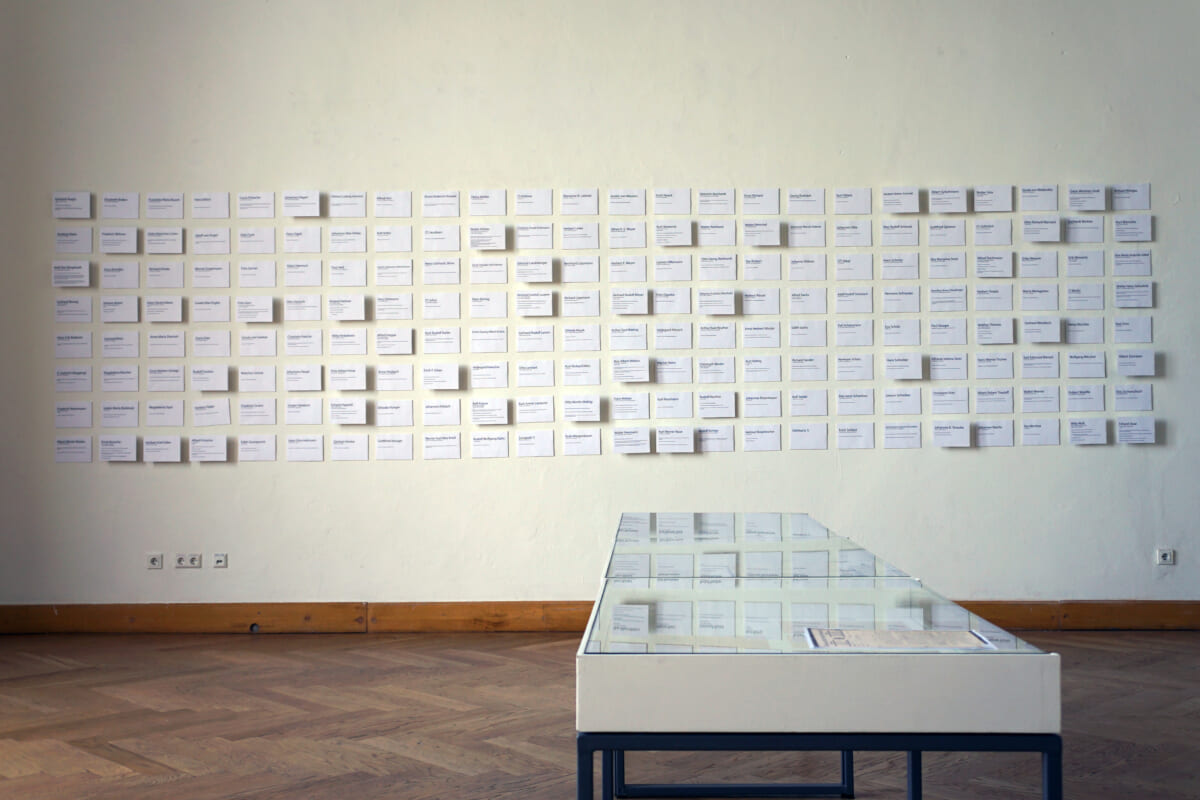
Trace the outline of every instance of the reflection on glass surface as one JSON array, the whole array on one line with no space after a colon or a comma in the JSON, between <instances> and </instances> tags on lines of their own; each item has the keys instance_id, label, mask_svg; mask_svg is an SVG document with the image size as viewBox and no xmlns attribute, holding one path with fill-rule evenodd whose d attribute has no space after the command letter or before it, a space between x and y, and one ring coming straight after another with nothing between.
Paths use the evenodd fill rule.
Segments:
<instances>
[{"instance_id":1,"label":"reflection on glass surface","mask_svg":"<svg viewBox=\"0 0 1200 800\"><path fill-rule=\"evenodd\" d=\"M585 640L587 653L842 653L846 652L981 653L1037 653L1041 651L923 586L922 582L880 559L851 540L836 535L806 514L766 513L644 513L622 515L602 592Z\"/></svg>"}]
</instances>

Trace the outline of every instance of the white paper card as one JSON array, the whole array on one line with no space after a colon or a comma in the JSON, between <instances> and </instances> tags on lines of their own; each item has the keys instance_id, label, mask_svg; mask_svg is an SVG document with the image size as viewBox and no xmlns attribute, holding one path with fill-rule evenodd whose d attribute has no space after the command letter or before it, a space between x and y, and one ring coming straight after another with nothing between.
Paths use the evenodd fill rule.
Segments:
<instances>
[{"instance_id":1,"label":"white paper card","mask_svg":"<svg viewBox=\"0 0 1200 800\"><path fill-rule=\"evenodd\" d=\"M100 289L139 289L139 266L137 262L105 262L100 265ZM89 262L83 262L85 265Z\"/></svg>"},{"instance_id":2,"label":"white paper card","mask_svg":"<svg viewBox=\"0 0 1200 800\"><path fill-rule=\"evenodd\" d=\"M324 458L324 435L311 435L293 434L287 436L285 446L286 458L287 462L322 462Z\"/></svg>"},{"instance_id":3,"label":"white paper card","mask_svg":"<svg viewBox=\"0 0 1200 800\"><path fill-rule=\"evenodd\" d=\"M138 229L134 227L100 227L98 231L99 243L99 252L107 254L134 254L138 252Z\"/></svg>"},{"instance_id":4,"label":"white paper card","mask_svg":"<svg viewBox=\"0 0 1200 800\"><path fill-rule=\"evenodd\" d=\"M834 214L871 214L871 190L868 186L861 188L837 188L834 193L835 201Z\"/></svg>"},{"instance_id":5,"label":"white paper card","mask_svg":"<svg viewBox=\"0 0 1200 800\"><path fill-rule=\"evenodd\" d=\"M471 249L504 249L506 236L503 222L488 224L478 223L467 225L467 238Z\"/></svg>"},{"instance_id":6,"label":"white paper card","mask_svg":"<svg viewBox=\"0 0 1200 800\"><path fill-rule=\"evenodd\" d=\"M976 219L974 223L974 243L978 246L1008 246L1012 244L1012 230L1011 221L1007 219Z\"/></svg>"},{"instance_id":7,"label":"white paper card","mask_svg":"<svg viewBox=\"0 0 1200 800\"><path fill-rule=\"evenodd\" d=\"M1152 215L1138 214L1136 215L1113 215L1113 221L1114 241L1121 242L1147 242L1152 240Z\"/></svg>"},{"instance_id":8,"label":"white paper card","mask_svg":"<svg viewBox=\"0 0 1200 800\"><path fill-rule=\"evenodd\" d=\"M459 205L459 193L455 191L424 191L422 195L422 217L456 217L460 216Z\"/></svg>"},{"instance_id":9,"label":"white paper card","mask_svg":"<svg viewBox=\"0 0 1200 800\"><path fill-rule=\"evenodd\" d=\"M376 217L387 218L406 218L411 217L411 191L376 191L374 195L374 211Z\"/></svg>"},{"instance_id":10,"label":"white paper card","mask_svg":"<svg viewBox=\"0 0 1200 800\"><path fill-rule=\"evenodd\" d=\"M1150 249L1124 249L1113 251L1113 276L1149 276L1151 272L1152 257Z\"/></svg>"},{"instance_id":11,"label":"white paper card","mask_svg":"<svg viewBox=\"0 0 1200 800\"><path fill-rule=\"evenodd\" d=\"M284 228L284 253L295 254L316 254L321 252L322 248L320 226L293 226ZM299 262L320 264L319 260L312 260L312 262Z\"/></svg>"},{"instance_id":12,"label":"white paper card","mask_svg":"<svg viewBox=\"0 0 1200 800\"><path fill-rule=\"evenodd\" d=\"M91 192L64 191L52 193L52 214L55 219L91 219Z\"/></svg>"},{"instance_id":13,"label":"white paper card","mask_svg":"<svg viewBox=\"0 0 1200 800\"><path fill-rule=\"evenodd\" d=\"M598 215L598 189L566 189L560 190L560 214L565 215Z\"/></svg>"},{"instance_id":14,"label":"white paper card","mask_svg":"<svg viewBox=\"0 0 1200 800\"><path fill-rule=\"evenodd\" d=\"M837 445L838 449L874 449L874 423L843 423L839 422L836 427Z\"/></svg>"},{"instance_id":15,"label":"white paper card","mask_svg":"<svg viewBox=\"0 0 1200 800\"><path fill-rule=\"evenodd\" d=\"M733 246L736 241L736 226L733 220L707 219L700 219L697 224L697 245L704 247L718 246L723 247Z\"/></svg>"},{"instance_id":16,"label":"white paper card","mask_svg":"<svg viewBox=\"0 0 1200 800\"><path fill-rule=\"evenodd\" d=\"M1117 442L1121 444L1152 444L1156 443L1155 432L1155 421L1153 417L1143 416L1145 417L1121 417L1116 420L1117 436Z\"/></svg>"},{"instance_id":17,"label":"white paper card","mask_svg":"<svg viewBox=\"0 0 1200 800\"><path fill-rule=\"evenodd\" d=\"M914 186L904 186L900 187L883 187L881 193L881 212L894 214L901 213L916 213L920 212L919 189ZM930 212L934 211L932 204L932 192Z\"/></svg>"},{"instance_id":18,"label":"white paper card","mask_svg":"<svg viewBox=\"0 0 1200 800\"><path fill-rule=\"evenodd\" d=\"M613 249L634 248L646 248L646 234L644 222L610 222L608 228L608 246Z\"/></svg>"},{"instance_id":19,"label":"white paper card","mask_svg":"<svg viewBox=\"0 0 1200 800\"><path fill-rule=\"evenodd\" d=\"M473 190L469 192L468 201L468 212L470 216L505 216L507 212L507 191L503 189L495 190Z\"/></svg>"},{"instance_id":20,"label":"white paper card","mask_svg":"<svg viewBox=\"0 0 1200 800\"><path fill-rule=\"evenodd\" d=\"M229 192L197 192L191 194L191 216L198 219L205 218L211 218L222 219L229 218Z\"/></svg>"},{"instance_id":21,"label":"white paper card","mask_svg":"<svg viewBox=\"0 0 1200 800\"><path fill-rule=\"evenodd\" d=\"M1058 276L1058 252L1053 250L1021 251L1019 258L1019 275L1024 278L1053 278Z\"/></svg>"},{"instance_id":22,"label":"white paper card","mask_svg":"<svg viewBox=\"0 0 1200 800\"><path fill-rule=\"evenodd\" d=\"M917 449L921 447L921 422L886 422L883 428L883 449Z\"/></svg>"},{"instance_id":23,"label":"white paper card","mask_svg":"<svg viewBox=\"0 0 1200 800\"><path fill-rule=\"evenodd\" d=\"M461 458L461 433L422 433L422 459L427 460L439 460L448 459L453 460Z\"/></svg>"},{"instance_id":24,"label":"white paper card","mask_svg":"<svg viewBox=\"0 0 1200 800\"><path fill-rule=\"evenodd\" d=\"M422 247L425 252L451 252L460 250L460 225L424 225L422 229Z\"/></svg>"},{"instance_id":25,"label":"white paper card","mask_svg":"<svg viewBox=\"0 0 1200 800\"><path fill-rule=\"evenodd\" d=\"M613 215L627 215L640 216L646 214L645 189L611 189L608 193L608 214Z\"/></svg>"},{"instance_id":26,"label":"white paper card","mask_svg":"<svg viewBox=\"0 0 1200 800\"><path fill-rule=\"evenodd\" d=\"M932 247L964 246L966 243L965 238L965 221L961 219L930 219L927 224L927 244Z\"/></svg>"},{"instance_id":27,"label":"white paper card","mask_svg":"<svg viewBox=\"0 0 1200 800\"><path fill-rule=\"evenodd\" d=\"M935 279L945 279L964 278L966 274L966 258L964 252L947 252L941 253L935 252L927 255L928 277Z\"/></svg>"},{"instance_id":28,"label":"white paper card","mask_svg":"<svg viewBox=\"0 0 1200 800\"><path fill-rule=\"evenodd\" d=\"M320 192L316 190L284 190L281 194L282 215L286 217L320 217Z\"/></svg>"},{"instance_id":29,"label":"white paper card","mask_svg":"<svg viewBox=\"0 0 1200 800\"><path fill-rule=\"evenodd\" d=\"M1071 445L1100 445L1107 444L1107 429L1106 420L1102 418L1072 418L1068 420L1069 440Z\"/></svg>"},{"instance_id":30,"label":"white paper card","mask_svg":"<svg viewBox=\"0 0 1200 800\"><path fill-rule=\"evenodd\" d=\"M1149 411L1153 409L1152 394L1152 384L1145 383L1143 384L1119 384L1114 387L1114 411Z\"/></svg>"},{"instance_id":31,"label":"white paper card","mask_svg":"<svg viewBox=\"0 0 1200 800\"><path fill-rule=\"evenodd\" d=\"M1020 206L1022 211L1056 211L1058 207L1057 185L1049 184L1030 184L1020 186Z\"/></svg>"}]
</instances>

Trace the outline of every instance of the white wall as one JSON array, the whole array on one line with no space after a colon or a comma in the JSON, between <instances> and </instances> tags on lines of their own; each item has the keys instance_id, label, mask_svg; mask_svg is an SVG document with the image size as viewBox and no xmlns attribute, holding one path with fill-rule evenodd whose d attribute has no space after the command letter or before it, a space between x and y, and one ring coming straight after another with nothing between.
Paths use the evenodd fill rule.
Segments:
<instances>
[{"instance_id":1,"label":"white wall","mask_svg":"<svg viewBox=\"0 0 1200 800\"><path fill-rule=\"evenodd\" d=\"M1191 2L788 2L751 4L704 2L28 2L5 0L0 70L4 84L0 383L0 602L590 599L620 510L804 510L957 598L1200 598L1196 437L1191 415L1200 380L1196 365L1198 109L1194 76L1200 73L1200 7ZM302 464L54 465L50 192L64 189L157 191L526 187L963 185L1086 182L1152 182L1154 216L1155 346L1163 365L1153 399L1165 435L1156 446L1073 447L843 452L576 458ZM230 552L229 570L146 571L143 552ZM1176 546L1181 564L1170 570L1150 566L1155 545Z\"/></svg>"}]
</instances>

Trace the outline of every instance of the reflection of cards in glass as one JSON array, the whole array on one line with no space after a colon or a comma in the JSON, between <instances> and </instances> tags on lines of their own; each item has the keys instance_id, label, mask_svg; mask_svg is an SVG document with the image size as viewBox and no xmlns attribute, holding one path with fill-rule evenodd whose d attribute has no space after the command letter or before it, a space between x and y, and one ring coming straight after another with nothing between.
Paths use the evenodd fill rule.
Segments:
<instances>
[{"instance_id":1,"label":"reflection of cards in glass","mask_svg":"<svg viewBox=\"0 0 1200 800\"><path fill-rule=\"evenodd\" d=\"M618 604L613 609L611 630L614 635L637 636L649 636L649 605L643 604Z\"/></svg>"},{"instance_id":2,"label":"reflection of cards in glass","mask_svg":"<svg viewBox=\"0 0 1200 800\"><path fill-rule=\"evenodd\" d=\"M808 633L814 647L824 649L904 650L961 649L984 650L993 648L984 638L970 631L948 631L902 630L893 631L808 628Z\"/></svg>"}]
</instances>

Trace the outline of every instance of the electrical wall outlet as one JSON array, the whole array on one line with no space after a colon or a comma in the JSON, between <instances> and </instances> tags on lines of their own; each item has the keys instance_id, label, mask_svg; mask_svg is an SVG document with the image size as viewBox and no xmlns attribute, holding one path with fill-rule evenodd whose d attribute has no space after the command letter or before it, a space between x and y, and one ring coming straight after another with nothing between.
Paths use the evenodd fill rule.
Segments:
<instances>
[{"instance_id":1,"label":"electrical wall outlet","mask_svg":"<svg viewBox=\"0 0 1200 800\"><path fill-rule=\"evenodd\" d=\"M162 552L150 552L145 554L145 565L147 569L163 569L164 557Z\"/></svg>"},{"instance_id":2,"label":"electrical wall outlet","mask_svg":"<svg viewBox=\"0 0 1200 800\"><path fill-rule=\"evenodd\" d=\"M198 553L180 553L175 555L174 566L178 569L197 569L202 567L202 555Z\"/></svg>"},{"instance_id":3,"label":"electrical wall outlet","mask_svg":"<svg viewBox=\"0 0 1200 800\"><path fill-rule=\"evenodd\" d=\"M1168 548L1158 548L1155 552L1155 561L1157 565L1166 566L1176 565L1176 550Z\"/></svg>"},{"instance_id":4,"label":"electrical wall outlet","mask_svg":"<svg viewBox=\"0 0 1200 800\"><path fill-rule=\"evenodd\" d=\"M213 553L212 555L211 564L213 568L228 568L228 553Z\"/></svg>"}]
</instances>

